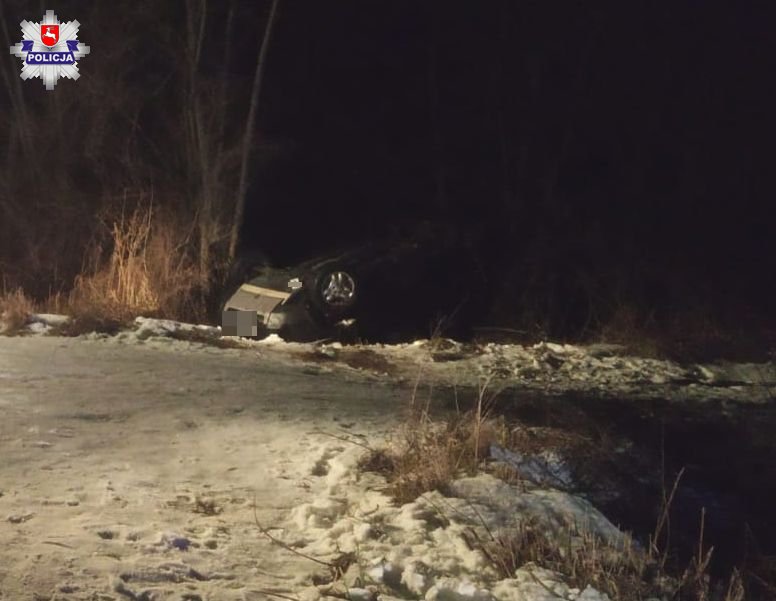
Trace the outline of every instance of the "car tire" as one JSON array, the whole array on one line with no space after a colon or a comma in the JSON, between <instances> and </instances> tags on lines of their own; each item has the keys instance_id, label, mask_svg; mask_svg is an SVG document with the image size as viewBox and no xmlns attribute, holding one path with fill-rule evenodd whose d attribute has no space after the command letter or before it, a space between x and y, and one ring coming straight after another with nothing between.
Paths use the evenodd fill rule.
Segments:
<instances>
[{"instance_id":1,"label":"car tire","mask_svg":"<svg viewBox=\"0 0 776 601\"><path fill-rule=\"evenodd\" d=\"M351 270L341 266L334 265L329 267L317 275L311 287L310 301L318 311L323 315L327 322L332 324L350 315L357 304L360 291L358 279Z\"/></svg>"}]
</instances>

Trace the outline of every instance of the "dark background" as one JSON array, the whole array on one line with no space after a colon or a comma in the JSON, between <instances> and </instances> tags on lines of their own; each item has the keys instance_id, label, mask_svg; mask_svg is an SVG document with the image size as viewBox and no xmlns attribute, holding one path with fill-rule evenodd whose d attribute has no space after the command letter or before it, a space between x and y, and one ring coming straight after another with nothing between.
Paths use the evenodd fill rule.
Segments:
<instances>
[{"instance_id":1,"label":"dark background","mask_svg":"<svg viewBox=\"0 0 776 601\"><path fill-rule=\"evenodd\" d=\"M257 177L255 199L245 227L258 243L295 256L334 237L379 235L390 224L409 219L445 220L477 235L489 262L498 266L491 277L529 259L540 265L526 269L573 280L581 269L587 278L603 279L658 311L668 306L724 305L730 312L767 311L771 305L774 271L773 101L774 45L769 14L755 4L673 3L627 3L593 6L574 3L504 2L477 3L388 2L288 3L283 9L267 77L271 83L261 121L265 133L293 139L295 150ZM542 283L536 293L564 295L579 303L580 286Z\"/></svg>"},{"instance_id":2,"label":"dark background","mask_svg":"<svg viewBox=\"0 0 776 601\"><path fill-rule=\"evenodd\" d=\"M773 240L774 74L773 12L767 3L647 2L604 3L493 1L482 2L281 0L260 100L241 249L261 249L279 262L291 262L335 246L381 237L399 228L425 221L446 223L463 235L485 266L494 324L522 326L561 336L584 335L627 314L632 325L673 324L698 317L728 329L748 324L752 331L764 331L770 322L776 263ZM72 117L60 129L58 170L70 197L136 186L153 186L163 204L171 189L182 198L195 193L184 138L173 125L179 118L187 49L182 41L186 10L203 6L206 16L204 52L194 72L201 92L227 81L226 123L222 131L226 146L240 137L269 2L69 3L54 6L61 20L80 19L82 38L93 50L82 62L82 80L61 82L54 92L45 92L37 80L22 85L28 112L43 111L55 100L72 107ZM132 130L109 112L103 119L104 136L89 146L94 117L88 103L130 107ZM3 1L3 17L14 39L19 19L39 20L37 3ZM224 31L229 8L235 24L227 57ZM224 177L228 198L235 178ZM6 115L16 110L3 94Z\"/></svg>"}]
</instances>

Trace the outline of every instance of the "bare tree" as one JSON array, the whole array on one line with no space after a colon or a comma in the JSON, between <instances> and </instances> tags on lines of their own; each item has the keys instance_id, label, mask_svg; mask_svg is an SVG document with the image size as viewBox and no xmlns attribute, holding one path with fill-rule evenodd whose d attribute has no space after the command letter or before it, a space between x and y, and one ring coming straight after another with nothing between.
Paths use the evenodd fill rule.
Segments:
<instances>
[{"instance_id":1,"label":"bare tree","mask_svg":"<svg viewBox=\"0 0 776 601\"><path fill-rule=\"evenodd\" d=\"M189 180L193 188L193 200L196 212L196 225L198 236L199 273L203 284L207 285L211 262L211 247L218 228L215 222L214 203L215 176L211 159L211 138L209 129L204 122L204 111L202 95L199 89L198 69L204 41L207 16L207 0L186 0L186 39L188 64L186 71L186 96L184 100L184 112L186 139L186 151Z\"/></svg>"},{"instance_id":2,"label":"bare tree","mask_svg":"<svg viewBox=\"0 0 776 601\"><path fill-rule=\"evenodd\" d=\"M266 24L255 70L249 107L243 140L240 173L234 208L234 214L232 222L228 253L229 260L234 259L239 239L240 229L242 225L248 185L248 172L254 144L254 131L263 78L269 46L280 0L272 0L269 17Z\"/></svg>"}]
</instances>

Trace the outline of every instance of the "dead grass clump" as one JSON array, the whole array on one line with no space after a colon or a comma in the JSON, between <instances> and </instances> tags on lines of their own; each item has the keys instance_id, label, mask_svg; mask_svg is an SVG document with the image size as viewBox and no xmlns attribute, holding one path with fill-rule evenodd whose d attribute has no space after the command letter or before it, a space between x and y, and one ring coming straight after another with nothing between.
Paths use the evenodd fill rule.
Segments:
<instances>
[{"instance_id":1,"label":"dead grass clump","mask_svg":"<svg viewBox=\"0 0 776 601\"><path fill-rule=\"evenodd\" d=\"M94 244L85 268L77 278L69 299L71 312L77 314L95 314L121 321L140 315L174 318L178 319L204 316L204 304L202 292L207 286L207 274L203 274L189 252L189 230L179 221L154 209L151 205L137 208L128 217L122 214L107 225L108 235L105 240Z\"/></svg>"},{"instance_id":2,"label":"dead grass clump","mask_svg":"<svg viewBox=\"0 0 776 601\"><path fill-rule=\"evenodd\" d=\"M564 532L555 532L533 519L523 519L513 527L495 533L488 531L485 536L478 535L474 529L469 530L466 537L469 546L480 551L495 569L501 578L512 578L517 569L534 565L562 574L569 585L584 588L588 585L608 594L612 599L645 599L651 596L661 596L663 592L655 577L657 573L650 558L631 544L616 548L592 533L582 531L575 525L569 525Z\"/></svg>"},{"instance_id":3,"label":"dead grass clump","mask_svg":"<svg viewBox=\"0 0 776 601\"><path fill-rule=\"evenodd\" d=\"M474 470L473 457L468 442L471 430L465 420L457 419L439 424L426 422L409 434L395 447L387 451L381 459L390 484L390 494L402 503L412 501L425 492L433 490L445 490L448 485L463 473L470 473Z\"/></svg>"},{"instance_id":4,"label":"dead grass clump","mask_svg":"<svg viewBox=\"0 0 776 601\"><path fill-rule=\"evenodd\" d=\"M472 475L476 473L483 459L487 457L490 444L495 441L502 441L508 435L502 421L489 419L494 397L486 395L487 383L481 387L475 409L467 412L458 412L444 421L436 421L431 417L428 406L417 407L413 399L406 422L396 441L387 448L370 452L360 463L361 469L378 472L385 476L389 483L389 493L400 502L409 502L426 492L434 490L445 491L450 483L463 475Z\"/></svg>"},{"instance_id":5,"label":"dead grass clump","mask_svg":"<svg viewBox=\"0 0 776 601\"><path fill-rule=\"evenodd\" d=\"M702 523L697 553L682 574L671 573L663 567L664 555L655 553L653 549L642 550L629 539L626 544L614 546L593 533L581 529L575 524L569 524L564 531L555 531L533 519L523 519L514 526L495 533L485 528L485 536L470 528L466 535L467 544L482 553L501 578L512 578L517 569L537 566L561 574L569 585L583 589L589 585L606 594L614 601L626 601L655 598L689 601L743 601L746 597L741 573L734 569L728 581L713 583L708 572L713 549L704 547Z\"/></svg>"},{"instance_id":6,"label":"dead grass clump","mask_svg":"<svg viewBox=\"0 0 776 601\"><path fill-rule=\"evenodd\" d=\"M361 469L376 472L386 477L389 484L388 493L401 503L410 502L426 492L436 490L444 492L450 483L463 475L476 473L478 463L471 416L466 413L444 422L420 421L415 428L405 431L396 442L387 448L372 451L364 457L360 465Z\"/></svg>"},{"instance_id":7,"label":"dead grass clump","mask_svg":"<svg viewBox=\"0 0 776 601\"><path fill-rule=\"evenodd\" d=\"M22 333L35 309L33 301L27 296L21 288L18 288L13 291L3 293L0 297L0 333L7 336L17 335Z\"/></svg>"}]
</instances>

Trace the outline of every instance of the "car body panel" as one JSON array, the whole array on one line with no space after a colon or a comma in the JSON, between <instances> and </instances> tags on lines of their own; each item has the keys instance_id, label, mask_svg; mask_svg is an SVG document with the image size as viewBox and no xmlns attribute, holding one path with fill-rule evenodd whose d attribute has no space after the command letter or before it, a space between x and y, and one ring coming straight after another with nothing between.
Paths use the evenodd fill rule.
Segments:
<instances>
[{"instance_id":1,"label":"car body panel","mask_svg":"<svg viewBox=\"0 0 776 601\"><path fill-rule=\"evenodd\" d=\"M254 311L260 314L264 314L271 313L280 304L286 301L292 295L265 287L255 285L247 282L240 287L229 300L229 307L238 310Z\"/></svg>"}]
</instances>

